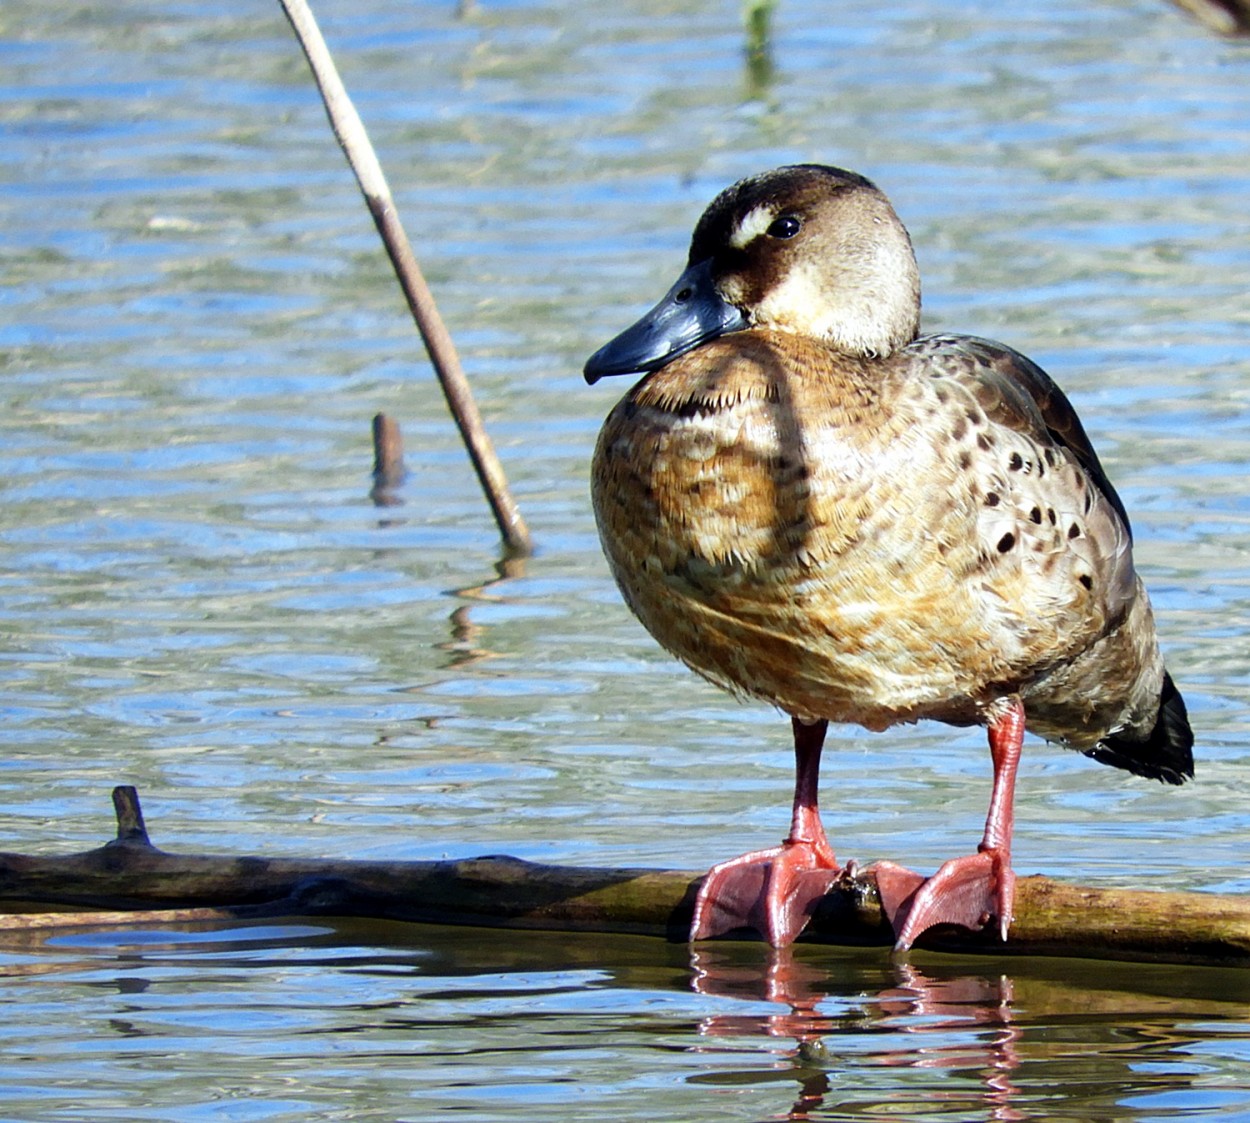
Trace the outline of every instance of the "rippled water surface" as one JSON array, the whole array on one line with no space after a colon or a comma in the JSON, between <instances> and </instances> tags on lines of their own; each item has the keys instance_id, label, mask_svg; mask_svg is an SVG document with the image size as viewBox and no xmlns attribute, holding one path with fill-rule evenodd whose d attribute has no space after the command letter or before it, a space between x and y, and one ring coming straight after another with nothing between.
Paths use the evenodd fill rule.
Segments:
<instances>
[{"instance_id":1,"label":"rippled water surface","mask_svg":"<svg viewBox=\"0 0 1250 1123\"><path fill-rule=\"evenodd\" d=\"M503 566L496 534L372 229L279 8L264 2L39 4L10 0L0 12L0 815L3 849L54 853L96 845L110 833L109 787L137 784L157 843L171 849L406 859L505 852L543 861L700 867L779 835L791 788L786 722L697 681L657 649L620 603L598 549L585 482L594 434L623 385L583 385L583 358L665 291L702 206L734 178L783 162L816 160L856 167L889 192L915 240L926 287L926 326L989 334L1032 354L1069 391L1129 508L1168 657L1199 732L1198 781L1166 790L1031 741L1021 770L1016 868L1089 882L1249 892L1250 512L1250 45L1217 39L1162 1L779 3L767 62L748 66L738 3L319 3L318 15L376 145L537 544L537 557ZM0 945L8 1017L0 1034L0 1116L15 1119L469 1119L1250 1118L1248 981L1216 970L939 959L893 968L882 954L803 948L779 964L754 945L699 953L661 943L320 924L213 930L86 932ZM825 802L840 851L933 867L979 837L989 778L981 735L924 725L877 735L840 729L826 757ZM370 502L369 418L382 409L402 422L410 476L396 508Z\"/></svg>"}]
</instances>

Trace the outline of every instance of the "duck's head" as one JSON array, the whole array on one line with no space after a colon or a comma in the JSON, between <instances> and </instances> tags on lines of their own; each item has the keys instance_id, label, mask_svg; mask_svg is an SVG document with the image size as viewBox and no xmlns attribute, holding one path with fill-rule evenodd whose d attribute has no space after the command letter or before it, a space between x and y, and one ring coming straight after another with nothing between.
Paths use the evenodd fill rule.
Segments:
<instances>
[{"instance_id":1,"label":"duck's head","mask_svg":"<svg viewBox=\"0 0 1250 1123\"><path fill-rule=\"evenodd\" d=\"M590 384L605 376L653 371L705 342L730 332L763 327L813 337L844 353L866 357L885 356L916 338L919 320L919 276L909 236L887 199L870 181L850 171L820 165L787 166L743 180L719 194L700 219L693 234L687 267L663 299L645 316L591 356L583 371Z\"/></svg>"}]
</instances>

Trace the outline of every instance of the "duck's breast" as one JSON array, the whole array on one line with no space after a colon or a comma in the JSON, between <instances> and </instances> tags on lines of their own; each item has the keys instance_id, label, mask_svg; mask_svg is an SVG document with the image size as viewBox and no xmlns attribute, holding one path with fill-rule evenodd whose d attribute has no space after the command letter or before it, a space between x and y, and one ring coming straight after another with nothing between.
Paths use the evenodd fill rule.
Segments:
<instances>
[{"instance_id":1,"label":"duck's breast","mask_svg":"<svg viewBox=\"0 0 1250 1123\"><path fill-rule=\"evenodd\" d=\"M736 334L684 357L644 380L617 406L604 426L595 455L593 498L605 552L629 605L660 643L701 673L730 689L764 698L794 713L881 726L943 706L954 716L973 721L975 684L994 677L1001 658L978 610L977 554L967 544L979 513L971 497L955 485L957 474L917 428L918 406L901 410L861 362L834 362L826 351L793 336L752 332Z\"/></svg>"}]
</instances>

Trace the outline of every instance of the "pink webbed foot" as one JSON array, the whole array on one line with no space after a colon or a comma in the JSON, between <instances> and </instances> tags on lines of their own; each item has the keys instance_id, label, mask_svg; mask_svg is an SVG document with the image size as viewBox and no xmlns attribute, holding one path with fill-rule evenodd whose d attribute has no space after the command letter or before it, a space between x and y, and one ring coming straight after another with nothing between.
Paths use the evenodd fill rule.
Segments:
<instances>
[{"instance_id":1,"label":"pink webbed foot","mask_svg":"<svg viewBox=\"0 0 1250 1123\"><path fill-rule=\"evenodd\" d=\"M952 924L978 931L996 917L1000 935L1005 941L1013 916L1015 877L1010 861L1015 780L1025 725L1025 713L1019 698L1010 698L989 724L988 732L993 770L993 783L984 836L976 854L949 860L928 880L921 880L917 874L891 863L880 863L876 868L878 890L896 936L895 950L906 951L925 930L939 924Z\"/></svg>"},{"instance_id":2,"label":"pink webbed foot","mask_svg":"<svg viewBox=\"0 0 1250 1123\"><path fill-rule=\"evenodd\" d=\"M890 861L883 861L872 864L866 872L873 875L884 912L896 934L902 922L900 914L926 879L923 875Z\"/></svg>"},{"instance_id":3,"label":"pink webbed foot","mask_svg":"<svg viewBox=\"0 0 1250 1123\"><path fill-rule=\"evenodd\" d=\"M1009 853L999 848L988 848L969 856L953 859L943 864L928 880L892 863L881 863L874 867L882 903L894 929L897 951L907 951L924 931L939 924L952 924L976 931L995 919L1001 936L1005 941L1012 917L1016 874L1011 870Z\"/></svg>"},{"instance_id":4,"label":"pink webbed foot","mask_svg":"<svg viewBox=\"0 0 1250 1123\"><path fill-rule=\"evenodd\" d=\"M818 902L843 875L821 824L817 804L819 763L827 725L825 721L808 722L794 717L792 721L796 761L796 781L790 833L780 847L752 852L714 866L702 881L696 900L690 935L691 941L706 939L738 929L751 928L761 933L774 948L791 944L807 924Z\"/></svg>"},{"instance_id":5,"label":"pink webbed foot","mask_svg":"<svg viewBox=\"0 0 1250 1123\"><path fill-rule=\"evenodd\" d=\"M773 947L783 947L793 942L807 924L816 906L843 874L827 845L789 840L776 848L749 853L714 866L703 880L697 895L690 935L691 940L709 939L744 927L761 933Z\"/></svg>"}]
</instances>

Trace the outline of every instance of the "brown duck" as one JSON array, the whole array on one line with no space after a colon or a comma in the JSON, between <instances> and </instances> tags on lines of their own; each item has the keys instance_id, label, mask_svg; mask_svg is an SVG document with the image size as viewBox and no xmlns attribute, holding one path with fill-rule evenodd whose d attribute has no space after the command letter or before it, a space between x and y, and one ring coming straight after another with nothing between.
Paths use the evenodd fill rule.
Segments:
<instances>
[{"instance_id":1,"label":"brown duck","mask_svg":"<svg viewBox=\"0 0 1250 1123\"><path fill-rule=\"evenodd\" d=\"M1068 400L1039 366L1004 345L960 334L919 336L919 276L908 234L882 192L858 174L827 166L789 166L741 181L717 196L695 227L687 268L653 311L589 358L585 378L648 372L610 412L593 455L593 502L604 550L627 603L655 638L696 672L734 693L770 702L792 716L797 773L791 830L782 844L716 865L699 890L691 939L753 926L779 947L798 936L817 901L842 874L816 809L820 756L828 721L856 723L873 731L920 719L987 727L994 775L985 834L976 854L948 861L928 880L887 862L875 869L900 950L936 923L979 928L993 919L1006 939L1015 888L1010 863L1014 780L1025 729L1130 772L1178 785L1193 774L1192 739L1184 704L1162 663L1148 597L1133 567L1129 520Z\"/></svg>"}]
</instances>

